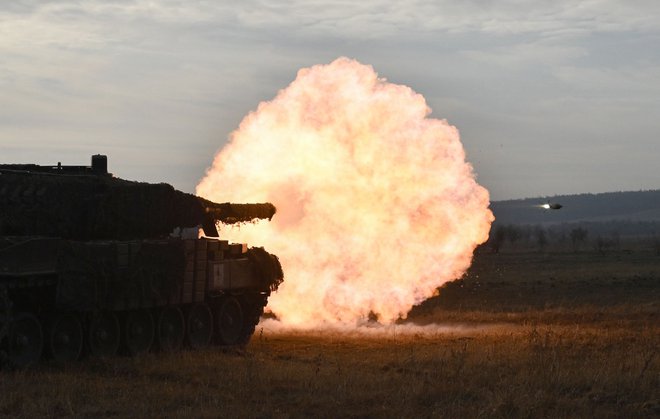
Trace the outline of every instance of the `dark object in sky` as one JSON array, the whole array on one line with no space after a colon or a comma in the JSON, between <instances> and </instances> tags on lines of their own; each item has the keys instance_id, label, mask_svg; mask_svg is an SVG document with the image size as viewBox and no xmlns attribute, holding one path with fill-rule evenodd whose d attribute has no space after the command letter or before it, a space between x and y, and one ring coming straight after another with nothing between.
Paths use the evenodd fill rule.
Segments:
<instances>
[{"instance_id":1,"label":"dark object in sky","mask_svg":"<svg viewBox=\"0 0 660 419\"><path fill-rule=\"evenodd\" d=\"M541 206L546 209L548 209L557 210L562 208L563 207L561 204L557 203L547 203Z\"/></svg>"},{"instance_id":2,"label":"dark object in sky","mask_svg":"<svg viewBox=\"0 0 660 419\"><path fill-rule=\"evenodd\" d=\"M94 155L91 166L52 166L0 164L0 235L39 235L81 240L102 239L141 239L167 236L176 228L186 228L202 226L206 236L217 237L215 222L228 224L252 221L256 219L271 219L275 213L275 207L269 203L247 204L217 203L174 189L169 183L152 184L119 179L107 173L107 156Z\"/></svg>"},{"instance_id":3,"label":"dark object in sky","mask_svg":"<svg viewBox=\"0 0 660 419\"><path fill-rule=\"evenodd\" d=\"M214 222L233 223L273 217L275 210L273 204L220 204L178 191L169 185L132 182L115 178L107 172L107 158L98 155L92 157L92 166L0 165L0 370L5 363L20 368L38 363L46 352L57 365L78 360L84 352L94 356L112 356L119 351L133 356L154 349L174 352L184 345L196 349L210 345L243 346L249 341L271 294L284 279L279 259L262 248L249 248L245 245L218 239ZM198 225L203 226L207 237L198 237Z\"/></svg>"}]
</instances>

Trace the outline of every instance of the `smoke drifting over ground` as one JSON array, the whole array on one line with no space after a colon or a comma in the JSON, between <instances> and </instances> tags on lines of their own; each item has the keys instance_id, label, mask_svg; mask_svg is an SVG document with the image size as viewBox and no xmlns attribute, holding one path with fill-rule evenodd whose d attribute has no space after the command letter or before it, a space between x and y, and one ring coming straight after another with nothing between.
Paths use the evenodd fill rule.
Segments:
<instances>
[{"instance_id":1,"label":"smoke drifting over ground","mask_svg":"<svg viewBox=\"0 0 660 419\"><path fill-rule=\"evenodd\" d=\"M489 193L476 182L472 168L466 161L457 129L443 120L428 118L430 111L423 97L405 86L392 84L379 77L371 67L346 58L340 58L333 62L300 70L296 79L270 102L264 102L244 119L226 147L220 150L206 176L197 187L197 194L217 202L272 202L279 210L271 222L226 229L220 233L230 240L263 247L279 256L285 272L285 280L277 293L270 297L269 307L286 326L303 328L362 323L374 312L382 323L390 323L402 316L415 304L433 295L437 287L462 275L469 266L474 248L486 240L493 217L489 209Z\"/></svg>"},{"instance_id":2,"label":"smoke drifting over ground","mask_svg":"<svg viewBox=\"0 0 660 419\"><path fill-rule=\"evenodd\" d=\"M489 334L497 332L507 332L512 333L521 329L520 325L501 323L486 323L482 324L454 323L432 324L420 325L411 323L380 325L382 324L364 324L359 326L343 324L334 324L324 323L322 329L317 326L312 326L308 328L302 328L298 326L289 327L281 322L273 319L265 319L259 323L257 334L259 338L273 336L301 336L325 338L357 338L394 339L406 337L417 337L421 336L428 337L453 335L458 336L473 336L477 334Z\"/></svg>"}]
</instances>

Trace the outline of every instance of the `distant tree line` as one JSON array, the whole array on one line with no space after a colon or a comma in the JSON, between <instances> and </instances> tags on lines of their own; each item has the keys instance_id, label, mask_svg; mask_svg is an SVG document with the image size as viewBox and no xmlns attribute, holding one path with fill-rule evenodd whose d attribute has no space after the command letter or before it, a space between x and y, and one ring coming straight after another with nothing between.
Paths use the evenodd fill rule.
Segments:
<instances>
[{"instance_id":1,"label":"distant tree line","mask_svg":"<svg viewBox=\"0 0 660 419\"><path fill-rule=\"evenodd\" d=\"M537 224L576 223L583 220L626 219L640 221L660 221L660 190L651 190L652 191L616 192L593 194L567 195L491 202L491 208L498 221L507 224ZM562 204L563 208L559 211L549 211L541 209L539 205L548 202L556 202Z\"/></svg>"},{"instance_id":2,"label":"distant tree line","mask_svg":"<svg viewBox=\"0 0 660 419\"><path fill-rule=\"evenodd\" d=\"M623 245L651 249L660 257L660 222L607 221L601 222L565 223L550 225L534 224L509 224L493 223L488 241L483 245L492 252L498 253L503 249L515 251L526 251L533 250L543 252L550 249L576 252L590 250L603 254L613 251L621 251Z\"/></svg>"}]
</instances>

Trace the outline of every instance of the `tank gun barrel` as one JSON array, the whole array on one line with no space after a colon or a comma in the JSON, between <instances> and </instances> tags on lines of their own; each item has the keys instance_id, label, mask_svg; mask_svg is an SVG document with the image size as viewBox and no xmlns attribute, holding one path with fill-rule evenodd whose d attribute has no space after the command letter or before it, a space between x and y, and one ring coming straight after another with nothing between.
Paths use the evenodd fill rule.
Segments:
<instances>
[{"instance_id":1,"label":"tank gun barrel","mask_svg":"<svg viewBox=\"0 0 660 419\"><path fill-rule=\"evenodd\" d=\"M216 203L202 198L198 198L204 207L208 215L212 220L226 224L231 224L243 222L250 222L257 219L271 220L276 212L275 206L270 203L250 203L246 204L228 203Z\"/></svg>"},{"instance_id":2,"label":"tank gun barrel","mask_svg":"<svg viewBox=\"0 0 660 419\"><path fill-rule=\"evenodd\" d=\"M204 218L201 223L206 236L213 237L217 236L217 230L215 226L217 222L225 224L234 224L244 222L251 222L255 220L263 219L271 220L277 210L274 205L270 203L252 203L248 204L224 203L216 203L199 197L195 197L204 208L205 211Z\"/></svg>"}]
</instances>

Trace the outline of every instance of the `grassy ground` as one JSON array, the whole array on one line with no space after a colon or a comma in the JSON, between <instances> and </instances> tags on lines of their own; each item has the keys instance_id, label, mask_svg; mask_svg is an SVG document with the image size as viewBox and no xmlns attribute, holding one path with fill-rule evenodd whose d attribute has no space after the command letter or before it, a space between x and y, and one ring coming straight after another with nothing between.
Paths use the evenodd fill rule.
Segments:
<instances>
[{"instance_id":1,"label":"grassy ground","mask_svg":"<svg viewBox=\"0 0 660 419\"><path fill-rule=\"evenodd\" d=\"M619 252L602 255L595 252L561 252L555 253L521 252L498 253L480 252L476 254L472 266L465 276L442 287L438 295L413 308L409 316L417 322L434 321L438 319L461 321L506 321L520 324L533 322L550 323L602 322L611 320L616 323L644 321L645 317L660 315L660 258L650 251L641 251L634 252Z\"/></svg>"},{"instance_id":2,"label":"grassy ground","mask_svg":"<svg viewBox=\"0 0 660 419\"><path fill-rule=\"evenodd\" d=\"M373 329L364 337L338 332L280 333L266 326L259 329L246 350L223 352L214 349L174 354L152 354L138 358L88 359L61 369L46 365L29 371L0 372L0 416L11 417L489 417L497 418L524 417L660 417L660 330L659 321L660 260L645 254L597 255L589 253L536 254L538 253L479 254L466 277L441 289L440 295L413 309L410 322L431 325L424 328L399 325L382 330Z\"/></svg>"}]
</instances>

